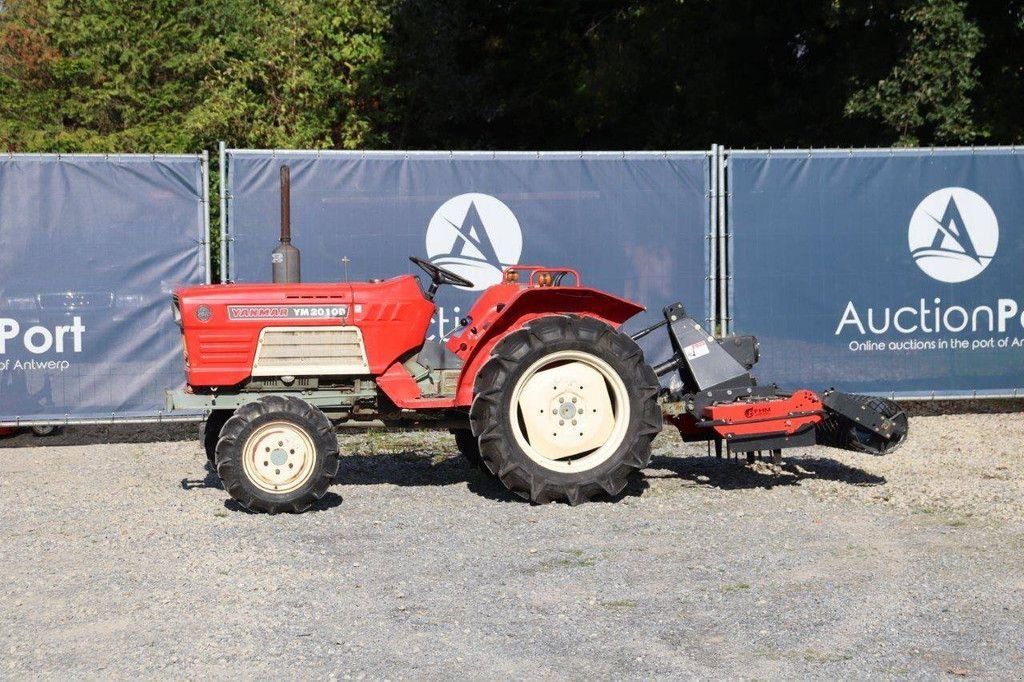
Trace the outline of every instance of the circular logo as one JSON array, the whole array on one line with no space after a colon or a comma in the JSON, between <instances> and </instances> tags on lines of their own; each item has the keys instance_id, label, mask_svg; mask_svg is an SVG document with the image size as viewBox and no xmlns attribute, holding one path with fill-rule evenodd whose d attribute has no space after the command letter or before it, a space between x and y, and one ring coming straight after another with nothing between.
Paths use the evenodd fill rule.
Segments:
<instances>
[{"instance_id":1,"label":"circular logo","mask_svg":"<svg viewBox=\"0 0 1024 682\"><path fill-rule=\"evenodd\" d=\"M519 222L509 207L495 197L479 193L467 193L450 198L438 208L428 224L426 235L426 250L429 261L473 282L472 290L481 290L501 281L501 272L504 267L517 264L522 252L522 232Z\"/></svg>"},{"instance_id":2,"label":"circular logo","mask_svg":"<svg viewBox=\"0 0 1024 682\"><path fill-rule=\"evenodd\" d=\"M996 215L985 199L973 191L960 187L949 187L933 192L923 199L912 215L908 232L909 249L918 267L931 278L946 283L957 283L969 280L981 273L992 260L998 247L999 231Z\"/></svg>"}]
</instances>

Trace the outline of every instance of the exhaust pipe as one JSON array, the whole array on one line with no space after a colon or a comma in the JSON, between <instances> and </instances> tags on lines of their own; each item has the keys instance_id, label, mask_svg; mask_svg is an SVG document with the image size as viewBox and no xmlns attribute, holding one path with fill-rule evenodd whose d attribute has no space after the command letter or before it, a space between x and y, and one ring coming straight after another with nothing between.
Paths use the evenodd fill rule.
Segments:
<instances>
[{"instance_id":1,"label":"exhaust pipe","mask_svg":"<svg viewBox=\"0 0 1024 682\"><path fill-rule=\"evenodd\" d=\"M277 283L297 283L301 282L300 269L300 251L291 244L290 187L290 171L288 165L282 165L280 169L280 241L278 246L273 250L271 258L272 266L272 282Z\"/></svg>"}]
</instances>

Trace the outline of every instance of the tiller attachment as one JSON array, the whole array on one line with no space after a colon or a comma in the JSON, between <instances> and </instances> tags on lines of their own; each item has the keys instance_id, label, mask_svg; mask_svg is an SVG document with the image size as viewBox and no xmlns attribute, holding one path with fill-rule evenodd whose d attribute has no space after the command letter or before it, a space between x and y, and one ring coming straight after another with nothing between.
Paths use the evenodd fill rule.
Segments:
<instances>
[{"instance_id":1,"label":"tiller attachment","mask_svg":"<svg viewBox=\"0 0 1024 682\"><path fill-rule=\"evenodd\" d=\"M687 441L712 440L719 452L723 440L731 451L751 453L766 450L776 455L784 448L819 444L876 455L888 454L902 444L908 434L908 419L897 404L887 399L844 393L831 389L820 394L805 389L790 393L780 392L776 384L758 385L750 371L759 359L759 344L754 336L735 336L718 339L708 333L687 314L681 303L664 308L664 320L635 334L633 338L638 339L663 326L667 326L674 353L670 359L653 368L658 377L673 374L665 394L668 402L680 405L678 413L665 415Z\"/></svg>"}]
</instances>

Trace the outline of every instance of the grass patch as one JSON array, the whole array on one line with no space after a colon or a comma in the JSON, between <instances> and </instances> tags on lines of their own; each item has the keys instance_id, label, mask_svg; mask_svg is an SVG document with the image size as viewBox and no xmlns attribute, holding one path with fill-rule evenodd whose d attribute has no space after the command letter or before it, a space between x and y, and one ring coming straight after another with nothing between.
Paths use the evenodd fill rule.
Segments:
<instances>
[{"instance_id":1,"label":"grass patch","mask_svg":"<svg viewBox=\"0 0 1024 682\"><path fill-rule=\"evenodd\" d=\"M838 662L850 660L853 656L823 653L813 649L806 649L802 655L802 660L808 663L816 663L821 664Z\"/></svg>"},{"instance_id":2,"label":"grass patch","mask_svg":"<svg viewBox=\"0 0 1024 682\"><path fill-rule=\"evenodd\" d=\"M571 556L561 558L555 561L556 565L563 567L588 567L594 565L596 558L591 556L587 556L582 550L575 549L561 550Z\"/></svg>"},{"instance_id":3,"label":"grass patch","mask_svg":"<svg viewBox=\"0 0 1024 682\"><path fill-rule=\"evenodd\" d=\"M537 572L564 569L584 568L593 566L596 562L596 557L586 555L583 550L576 549L558 550L562 556L546 560L528 572Z\"/></svg>"},{"instance_id":4,"label":"grass patch","mask_svg":"<svg viewBox=\"0 0 1024 682\"><path fill-rule=\"evenodd\" d=\"M735 584L727 585L722 588L722 592L727 593L738 592L751 589L751 585L745 582L741 582Z\"/></svg>"},{"instance_id":5,"label":"grass patch","mask_svg":"<svg viewBox=\"0 0 1024 682\"><path fill-rule=\"evenodd\" d=\"M613 609L625 609L636 608L637 604L636 601L628 599L622 599L620 600L615 600L602 602L601 605L606 608Z\"/></svg>"}]
</instances>

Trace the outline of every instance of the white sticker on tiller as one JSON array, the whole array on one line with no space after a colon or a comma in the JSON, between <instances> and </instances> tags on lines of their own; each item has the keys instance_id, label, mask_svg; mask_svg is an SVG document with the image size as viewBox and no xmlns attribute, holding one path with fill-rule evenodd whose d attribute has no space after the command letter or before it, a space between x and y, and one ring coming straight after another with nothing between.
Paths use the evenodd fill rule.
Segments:
<instances>
[{"instance_id":1,"label":"white sticker on tiller","mask_svg":"<svg viewBox=\"0 0 1024 682\"><path fill-rule=\"evenodd\" d=\"M685 357L690 360L693 360L708 354L710 352L707 343L703 340L687 346L683 349Z\"/></svg>"}]
</instances>

